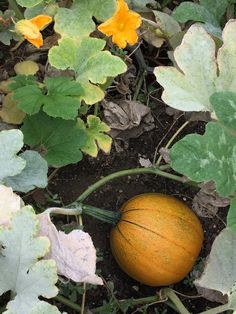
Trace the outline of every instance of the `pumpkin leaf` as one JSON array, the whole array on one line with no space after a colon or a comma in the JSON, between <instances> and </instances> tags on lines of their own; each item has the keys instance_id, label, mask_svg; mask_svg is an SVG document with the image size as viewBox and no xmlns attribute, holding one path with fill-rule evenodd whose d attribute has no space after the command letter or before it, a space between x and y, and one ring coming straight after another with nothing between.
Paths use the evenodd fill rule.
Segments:
<instances>
[{"instance_id":1,"label":"pumpkin leaf","mask_svg":"<svg viewBox=\"0 0 236 314\"><path fill-rule=\"evenodd\" d=\"M87 139L86 143L82 149L82 151L93 157L97 157L98 152L98 148L102 149L105 153L109 153L111 148L112 141L111 137L103 133L110 131L110 127L99 119L101 118L91 115L90 114L87 118L87 128L85 127L84 122L80 119L78 120L79 126L80 127L85 131L87 135Z\"/></svg>"},{"instance_id":2,"label":"pumpkin leaf","mask_svg":"<svg viewBox=\"0 0 236 314\"><path fill-rule=\"evenodd\" d=\"M230 304L228 309L232 309L236 310L235 297L236 299L236 291L235 287L236 283L236 256L235 252L236 240L236 233L226 227L217 237L214 242L212 246L211 252L206 266L202 275L199 279L195 281L195 285L205 288L220 291L223 295L226 294L228 295L228 300Z\"/></svg>"},{"instance_id":3,"label":"pumpkin leaf","mask_svg":"<svg viewBox=\"0 0 236 314\"><path fill-rule=\"evenodd\" d=\"M17 154L24 144L23 141L23 134L20 130L12 129L14 130L1 131L0 134L0 183L4 181L4 179L10 176L13 176L18 174L25 168L26 162L23 158L17 156Z\"/></svg>"},{"instance_id":4,"label":"pumpkin leaf","mask_svg":"<svg viewBox=\"0 0 236 314\"><path fill-rule=\"evenodd\" d=\"M31 115L39 112L43 105L43 111L47 113L49 116L62 118L65 119L74 119L78 114L78 110L80 106L80 98L83 94L83 90L78 82L72 81L72 79L68 77L52 77L54 78L49 78L44 81L45 85L46 91L41 89L38 85L28 85L14 89L13 94L13 98L18 104L18 108Z\"/></svg>"},{"instance_id":5,"label":"pumpkin leaf","mask_svg":"<svg viewBox=\"0 0 236 314\"><path fill-rule=\"evenodd\" d=\"M41 188L45 188L47 185L47 175L48 169L47 162L37 152L28 150L18 156L22 157L26 161L26 165L24 169L23 169L21 173L15 176L9 177L4 180L4 183L8 186L12 187L14 191L23 192L25 193L32 190L37 187Z\"/></svg>"},{"instance_id":6,"label":"pumpkin leaf","mask_svg":"<svg viewBox=\"0 0 236 314\"><path fill-rule=\"evenodd\" d=\"M220 122L227 128L229 128L235 131L236 131L236 93L228 92L221 92L219 93L215 93L211 96L210 100L214 109L216 115Z\"/></svg>"},{"instance_id":7,"label":"pumpkin leaf","mask_svg":"<svg viewBox=\"0 0 236 314\"><path fill-rule=\"evenodd\" d=\"M4 226L7 227L10 223L12 215L12 214L20 209L23 202L19 196L17 194L13 193L13 191L11 187L7 187L3 185L0 185L0 226Z\"/></svg>"},{"instance_id":8,"label":"pumpkin leaf","mask_svg":"<svg viewBox=\"0 0 236 314\"><path fill-rule=\"evenodd\" d=\"M65 37L72 38L80 40L84 37L88 37L90 33L96 29L96 25L92 19L93 16L102 21L108 19L112 15L115 10L116 6L116 2L113 0L86 0L88 1L80 0L76 0L73 5L70 9L64 8L60 8L57 13L55 17L55 25L54 27L55 31L61 35L61 37Z\"/></svg>"},{"instance_id":9,"label":"pumpkin leaf","mask_svg":"<svg viewBox=\"0 0 236 314\"><path fill-rule=\"evenodd\" d=\"M81 148L85 145L86 141L86 135L84 131L78 128L75 121L68 120L64 120L59 118L52 118L42 112L35 115L27 117L24 121L24 125L21 129L24 134L25 143L32 147L36 146L43 156L47 161L51 165L58 166L63 166L68 164L73 163L79 162L82 158Z\"/></svg>"},{"instance_id":10,"label":"pumpkin leaf","mask_svg":"<svg viewBox=\"0 0 236 314\"><path fill-rule=\"evenodd\" d=\"M21 124L23 121L26 114L24 112L17 108L16 102L12 99L12 94L10 93L4 97L2 104L2 107L0 111L0 116L3 121L7 123L14 124Z\"/></svg>"},{"instance_id":11,"label":"pumpkin leaf","mask_svg":"<svg viewBox=\"0 0 236 314\"><path fill-rule=\"evenodd\" d=\"M170 106L176 109L187 111L213 111L209 98L214 92L227 91L236 92L236 83L235 79L236 73L236 43L233 39L236 32L236 20L230 20L226 25L223 32L223 46L218 50L217 61L215 58L215 44L210 35L206 32L202 26L198 25L192 25L185 35L180 46L175 49L174 56L176 62L181 71L174 67L168 67L160 66L155 69L155 74L158 82L165 88L161 98Z\"/></svg>"},{"instance_id":12,"label":"pumpkin leaf","mask_svg":"<svg viewBox=\"0 0 236 314\"><path fill-rule=\"evenodd\" d=\"M0 295L10 290L16 296L7 305L7 311L4 313L14 314L12 313L25 314L39 313L40 310L44 312L46 307L49 311L47 313L60 314L56 307L39 300L39 296L46 298L51 298L57 295L57 289L55 285L57 281L57 271L55 262L52 260L39 260L49 251L49 240L45 237L38 237L39 227L39 222L37 217L34 213L32 207L27 206L16 212L13 216L11 225L7 228L0 228L0 241L2 246L0 260L0 269L1 273L0 282Z\"/></svg>"},{"instance_id":13,"label":"pumpkin leaf","mask_svg":"<svg viewBox=\"0 0 236 314\"><path fill-rule=\"evenodd\" d=\"M33 7L37 5L42 2L44 1L42 0L16 0L16 1L19 5L23 7L28 7L26 8L30 7Z\"/></svg>"},{"instance_id":14,"label":"pumpkin leaf","mask_svg":"<svg viewBox=\"0 0 236 314\"><path fill-rule=\"evenodd\" d=\"M126 2L131 10L137 11L140 12L147 12L151 11L148 7L148 5L156 6L157 4L155 0L126 0Z\"/></svg>"},{"instance_id":15,"label":"pumpkin leaf","mask_svg":"<svg viewBox=\"0 0 236 314\"><path fill-rule=\"evenodd\" d=\"M180 4L173 12L173 17L180 23L186 23L186 22L191 20L191 21L208 23L216 26L220 26L215 16L206 7L196 3L185 1L187 2L180 3Z\"/></svg>"},{"instance_id":16,"label":"pumpkin leaf","mask_svg":"<svg viewBox=\"0 0 236 314\"><path fill-rule=\"evenodd\" d=\"M170 38L176 34L180 32L181 32L181 28L178 22L171 16L170 15L160 11L154 10L152 11L155 17L156 22L159 28L163 34L166 38Z\"/></svg>"},{"instance_id":17,"label":"pumpkin leaf","mask_svg":"<svg viewBox=\"0 0 236 314\"><path fill-rule=\"evenodd\" d=\"M107 77L114 77L126 71L126 65L121 59L115 56L111 55L111 52L101 50L105 47L106 42L100 39L87 37L89 38L82 39L80 43L70 38L64 38L60 40L58 46L51 48L49 55L49 61L51 65L59 69L65 69L69 68L75 72L77 82L81 85L84 90L84 95L80 97L88 104L93 104L99 101L104 97L104 93L101 88L93 84L105 84Z\"/></svg>"},{"instance_id":18,"label":"pumpkin leaf","mask_svg":"<svg viewBox=\"0 0 236 314\"><path fill-rule=\"evenodd\" d=\"M22 61L15 64L14 69L17 75L35 75L39 69L39 67L37 63L33 61L29 60L24 60L26 61Z\"/></svg>"},{"instance_id":19,"label":"pumpkin leaf","mask_svg":"<svg viewBox=\"0 0 236 314\"><path fill-rule=\"evenodd\" d=\"M229 210L227 216L227 227L234 231L235 233L236 229L236 197L234 197L231 201Z\"/></svg>"},{"instance_id":20,"label":"pumpkin leaf","mask_svg":"<svg viewBox=\"0 0 236 314\"><path fill-rule=\"evenodd\" d=\"M235 147L236 143L236 137L222 127L219 123L209 122L206 127L206 130L204 135L191 134L186 136L172 147L170 154L171 160L171 167L175 170L185 175L192 180L198 182L205 182L213 180L216 185L216 191L222 196L228 196L233 194L236 189L236 183L235 179L236 173L235 163L236 153Z\"/></svg>"}]
</instances>

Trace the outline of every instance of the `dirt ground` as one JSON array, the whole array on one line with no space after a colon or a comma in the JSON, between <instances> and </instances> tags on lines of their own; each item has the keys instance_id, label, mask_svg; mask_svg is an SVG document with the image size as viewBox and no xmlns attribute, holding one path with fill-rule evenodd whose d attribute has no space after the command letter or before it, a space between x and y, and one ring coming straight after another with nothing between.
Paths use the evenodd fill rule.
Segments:
<instances>
[{"instance_id":1,"label":"dirt ground","mask_svg":"<svg viewBox=\"0 0 236 314\"><path fill-rule=\"evenodd\" d=\"M79 164L67 166L60 170L49 185L49 189L53 194L57 194L62 200L64 204L68 204L74 201L81 193L87 187L102 177L117 171L131 168L140 167L139 160L140 156L152 160L156 147L173 123L173 117L169 117L165 112L165 105L160 108L156 108L154 112L156 126L154 130L144 134L140 138L129 140L129 147L123 151L118 153L113 147L111 154L107 155L100 153L99 158L95 159L86 157ZM198 189L193 188L164 178L152 175L136 175L136 176L120 178L104 186L95 192L88 198L86 203L98 207L111 210L118 210L124 202L135 195L147 192L159 192L169 194L174 196L185 202L191 207L192 200ZM138 298L154 295L158 292L158 289L145 286L138 283L130 278L119 268L111 254L109 243L109 234L111 227L106 224L89 217L84 216L83 219L85 231L89 232L97 249L102 252L103 260L97 264L100 273L107 282L113 281L117 299ZM180 296L191 313L195 314L214 306L214 303L207 301L203 298L195 297L198 293L187 280L173 286L174 289L185 296ZM216 218L213 219L205 218L201 219L204 229L205 238L203 247L199 261L203 260L209 252L213 241L216 236L224 226L220 220ZM87 292L86 305L93 308L102 305L103 300L107 299L109 294L106 287L98 287ZM194 132L203 133L204 125L194 122L185 130L185 134ZM167 312L161 312L164 309L162 305L152 305L147 312L147 313L177 313L169 308ZM183 117L175 126L172 130L172 135L185 119ZM223 208L218 214L224 219L225 211ZM162 143L164 145L168 138ZM160 312L155 310L160 309Z\"/></svg>"}]
</instances>

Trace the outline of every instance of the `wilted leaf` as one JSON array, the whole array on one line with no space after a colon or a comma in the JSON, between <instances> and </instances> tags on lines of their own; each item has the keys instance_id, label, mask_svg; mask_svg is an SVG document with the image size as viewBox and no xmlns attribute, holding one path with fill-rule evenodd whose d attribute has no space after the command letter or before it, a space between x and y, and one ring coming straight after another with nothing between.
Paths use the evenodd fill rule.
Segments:
<instances>
[{"instance_id":1,"label":"wilted leaf","mask_svg":"<svg viewBox=\"0 0 236 314\"><path fill-rule=\"evenodd\" d=\"M49 238L51 244L50 251L45 258L51 258L55 260L58 268L58 273L76 282L85 282L93 284L103 284L102 280L95 274L96 266L96 251L93 245L91 238L88 233L86 233L80 230L74 230L68 234L57 230L53 223L51 222L50 217L48 213L45 213L38 215L40 222L40 234Z\"/></svg>"},{"instance_id":2,"label":"wilted leaf","mask_svg":"<svg viewBox=\"0 0 236 314\"><path fill-rule=\"evenodd\" d=\"M23 192L25 193L32 190L37 187L41 188L45 188L47 185L47 175L48 169L47 162L40 155L40 154L34 151L27 150L19 156L26 161L26 165L24 169L23 169L21 173L15 176L9 177L4 180L4 183L8 186L12 187L14 191Z\"/></svg>"},{"instance_id":3,"label":"wilted leaf","mask_svg":"<svg viewBox=\"0 0 236 314\"><path fill-rule=\"evenodd\" d=\"M23 208L15 213L10 227L0 229L0 241L2 246L0 260L0 270L1 274L0 281L0 295L7 291L11 291L15 297L7 304L7 309L6 313L30 314L45 310L45 306L48 310L48 314L60 313L56 307L39 300L39 296L46 298L51 298L57 295L58 290L55 285L57 281L57 271L55 262L52 260L39 260L49 251L49 240L45 237L38 237L39 225L37 217L34 213L32 208L29 206Z\"/></svg>"},{"instance_id":4,"label":"wilted leaf","mask_svg":"<svg viewBox=\"0 0 236 314\"><path fill-rule=\"evenodd\" d=\"M49 62L56 68L64 70L68 68L75 71L77 82L81 85L84 90L84 94L80 97L88 104L93 104L101 100L104 96L103 90L95 84L104 84L108 77L114 77L126 71L126 65L121 59L115 56L111 55L111 52L101 50L105 47L106 42L100 39L87 37L89 38L83 38L79 44L74 40L70 38L64 38L59 41L59 46L53 47L49 53Z\"/></svg>"},{"instance_id":5,"label":"wilted leaf","mask_svg":"<svg viewBox=\"0 0 236 314\"><path fill-rule=\"evenodd\" d=\"M25 160L23 158L19 157L16 155L22 147L24 145L23 140L23 135L21 131L20 130L12 129L14 130L1 131L0 134L0 184L6 178L10 176L13 176L19 174L24 168L26 164Z\"/></svg>"},{"instance_id":6,"label":"wilted leaf","mask_svg":"<svg viewBox=\"0 0 236 314\"><path fill-rule=\"evenodd\" d=\"M215 186L213 182L208 182L206 183L201 185L201 188L199 192L194 196L193 203L193 209L197 214L198 216L203 217L213 218L217 214L219 206L220 207L225 207L229 205L231 201L227 198L223 198L219 196L215 190Z\"/></svg>"},{"instance_id":7,"label":"wilted leaf","mask_svg":"<svg viewBox=\"0 0 236 314\"><path fill-rule=\"evenodd\" d=\"M3 185L0 185L0 227L5 226L5 227L9 226L11 218L13 213L19 210L20 210L21 206L23 203L20 197L14 193L11 187L7 187Z\"/></svg>"},{"instance_id":8,"label":"wilted leaf","mask_svg":"<svg viewBox=\"0 0 236 314\"><path fill-rule=\"evenodd\" d=\"M64 8L60 8L57 13L55 17L55 24L54 28L56 32L60 34L62 37L73 38L80 40L84 37L88 37L90 33L95 30L96 26L92 18L94 16L99 20L106 20L112 15L116 8L116 4L115 0L76 0L73 5L70 9Z\"/></svg>"},{"instance_id":9,"label":"wilted leaf","mask_svg":"<svg viewBox=\"0 0 236 314\"><path fill-rule=\"evenodd\" d=\"M104 101L102 104L104 109L104 113L105 121L111 129L110 134L113 138L117 138L121 139L126 140L130 138L135 138L141 135L143 132L152 130L154 127L153 118L149 108L141 103L136 101L121 100L116 102L117 103Z\"/></svg>"},{"instance_id":10,"label":"wilted leaf","mask_svg":"<svg viewBox=\"0 0 236 314\"><path fill-rule=\"evenodd\" d=\"M154 10L152 11L155 17L156 22L159 28L162 32L165 38L170 38L176 34L180 32L181 32L181 28L178 22L175 21L173 17L166 13L159 11Z\"/></svg>"},{"instance_id":11,"label":"wilted leaf","mask_svg":"<svg viewBox=\"0 0 236 314\"><path fill-rule=\"evenodd\" d=\"M155 72L158 82L165 88L161 98L170 106L177 109L185 111L213 111L209 98L214 92L225 91L236 91L236 82L235 78L236 74L236 43L233 39L236 32L236 20L231 20L226 25L223 32L223 46L218 50L217 61L215 58L216 51L215 44L210 35L199 25L192 25L184 37L182 43L174 52L175 59L181 71L173 67L156 67Z\"/></svg>"},{"instance_id":12,"label":"wilted leaf","mask_svg":"<svg viewBox=\"0 0 236 314\"><path fill-rule=\"evenodd\" d=\"M230 229L226 228L218 235L214 242L212 246L211 252L206 266L202 275L199 279L195 281L195 285L205 288L214 290L219 291L224 295L228 295L229 303L235 299L236 290L235 292L236 276L236 256L235 252L236 240L236 233ZM236 309L235 304L231 304L228 309Z\"/></svg>"},{"instance_id":13,"label":"wilted leaf","mask_svg":"<svg viewBox=\"0 0 236 314\"><path fill-rule=\"evenodd\" d=\"M63 166L71 163L75 163L81 160L82 158L81 148L85 145L86 141L86 136L85 132L77 127L76 121L66 120L58 118L52 118L41 112L35 115L27 117L24 121L22 129L24 136L25 143L33 147L37 147L40 152L50 165L59 166Z\"/></svg>"},{"instance_id":14,"label":"wilted leaf","mask_svg":"<svg viewBox=\"0 0 236 314\"><path fill-rule=\"evenodd\" d=\"M6 122L12 124L21 124L26 114L19 109L18 110L16 103L12 98L12 93L10 93L5 96L2 103L2 107L0 111L0 116L4 122Z\"/></svg>"}]
</instances>

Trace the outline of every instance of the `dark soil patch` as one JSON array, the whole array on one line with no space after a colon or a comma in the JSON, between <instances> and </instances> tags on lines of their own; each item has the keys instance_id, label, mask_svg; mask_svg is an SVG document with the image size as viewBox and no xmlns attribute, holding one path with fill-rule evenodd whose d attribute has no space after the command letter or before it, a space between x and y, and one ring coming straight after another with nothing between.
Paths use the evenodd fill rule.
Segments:
<instances>
[{"instance_id":1,"label":"dark soil patch","mask_svg":"<svg viewBox=\"0 0 236 314\"><path fill-rule=\"evenodd\" d=\"M156 122L156 128L152 131L143 135L137 139L130 140L128 149L118 153L113 149L110 155L99 154L99 157L95 159L86 157L78 164L65 167L58 172L49 186L50 191L59 195L65 205L72 202L90 185L98 180L102 177L117 171L131 168L140 167L139 160L140 157L153 159L155 148L173 123L173 118L166 115L164 105L160 108L155 110L154 115L157 117ZM112 210L117 210L127 200L135 195L147 192L159 192L172 195L184 201L191 207L192 200L198 189L193 188L165 178L152 175L137 175L118 179L104 186L95 192L87 199L86 203L102 208ZM138 298L154 295L159 291L155 288L152 288L142 285L128 277L118 266L111 254L109 242L109 234L111 227L92 218L84 216L83 219L85 231L89 232L94 242L95 246L102 253L103 261L99 262L97 266L103 278L108 282L113 281L117 299ZM202 298L195 298L190 296L197 296L197 292L186 280L173 286L174 289L185 296L181 298L188 308L191 313L198 313L216 305ZM223 227L222 222L216 218L214 219L201 219L204 227L205 237L204 245L200 257L200 261L208 255L213 241L216 236ZM106 287L99 287L88 291L86 301L88 308L93 308L102 305L103 301L110 299ZM204 129L204 125L194 122L189 127L185 129L185 133L203 133ZM155 305L150 307L147 313L161 313L162 305ZM173 134L184 121L183 117L176 124L170 133ZM167 314L177 313L169 308ZM218 214L225 217L225 209ZM168 136L162 144L164 145L168 140ZM82 301L78 298L78 305ZM184 137L182 133L180 137ZM160 312L156 311L160 308Z\"/></svg>"}]
</instances>

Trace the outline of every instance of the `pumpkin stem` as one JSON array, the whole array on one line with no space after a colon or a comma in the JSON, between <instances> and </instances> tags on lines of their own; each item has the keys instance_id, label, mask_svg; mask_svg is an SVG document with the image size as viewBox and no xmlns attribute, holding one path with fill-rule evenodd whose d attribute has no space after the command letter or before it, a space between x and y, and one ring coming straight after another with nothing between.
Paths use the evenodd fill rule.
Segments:
<instances>
[{"instance_id":1,"label":"pumpkin stem","mask_svg":"<svg viewBox=\"0 0 236 314\"><path fill-rule=\"evenodd\" d=\"M184 314L191 314L186 308L183 304L179 298L172 289L168 288L163 288L161 291L163 294L165 296L174 304L179 312L179 313Z\"/></svg>"},{"instance_id":2,"label":"pumpkin stem","mask_svg":"<svg viewBox=\"0 0 236 314\"><path fill-rule=\"evenodd\" d=\"M95 218L101 221L106 222L113 225L114 226L118 223L121 217L121 213L119 212L107 210L95 207L90 205L86 205L82 204L82 213L86 214Z\"/></svg>"}]
</instances>

